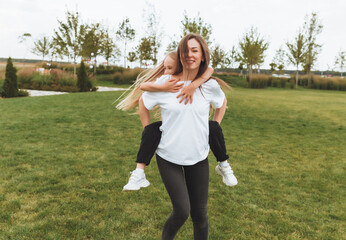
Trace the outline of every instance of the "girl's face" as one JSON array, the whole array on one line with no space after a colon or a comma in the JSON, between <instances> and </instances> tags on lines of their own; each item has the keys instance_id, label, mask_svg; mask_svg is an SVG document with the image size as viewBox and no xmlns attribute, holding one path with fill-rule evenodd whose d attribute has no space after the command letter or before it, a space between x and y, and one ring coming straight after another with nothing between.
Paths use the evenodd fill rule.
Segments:
<instances>
[{"instance_id":1,"label":"girl's face","mask_svg":"<svg viewBox=\"0 0 346 240\"><path fill-rule=\"evenodd\" d=\"M193 39L188 40L187 44L188 50L188 54L184 56L184 60L183 58L184 64L184 68L185 66L187 70L194 70L199 68L202 60L203 60L203 56L200 44L199 43L196 39L192 38Z\"/></svg>"},{"instance_id":2,"label":"girl's face","mask_svg":"<svg viewBox=\"0 0 346 240\"><path fill-rule=\"evenodd\" d=\"M164 74L168 74L170 75L174 74L174 73L176 69L175 61L171 58L172 57L167 56L164 61Z\"/></svg>"}]
</instances>

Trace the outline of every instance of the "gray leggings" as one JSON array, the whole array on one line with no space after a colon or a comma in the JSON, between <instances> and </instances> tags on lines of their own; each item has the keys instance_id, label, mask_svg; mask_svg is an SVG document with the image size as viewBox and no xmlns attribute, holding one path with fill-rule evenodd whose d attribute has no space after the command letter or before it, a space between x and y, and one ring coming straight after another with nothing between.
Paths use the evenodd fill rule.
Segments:
<instances>
[{"instance_id":1,"label":"gray leggings","mask_svg":"<svg viewBox=\"0 0 346 240\"><path fill-rule=\"evenodd\" d=\"M174 239L179 229L185 223L190 213L193 222L194 236L194 240L203 240L208 239L208 232L209 228L208 223L207 202L208 198L209 170L208 158L191 166L183 166L174 164L165 160L158 155L156 155L157 162L160 174L167 191L170 197L173 206L173 210L170 216L165 223L162 234L162 240L169 240Z\"/></svg>"}]
</instances>

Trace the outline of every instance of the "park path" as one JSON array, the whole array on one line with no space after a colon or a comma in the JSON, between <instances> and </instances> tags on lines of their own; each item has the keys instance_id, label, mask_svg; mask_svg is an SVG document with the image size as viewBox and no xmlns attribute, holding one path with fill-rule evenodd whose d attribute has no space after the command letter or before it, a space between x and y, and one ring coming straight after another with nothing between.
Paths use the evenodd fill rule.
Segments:
<instances>
[{"instance_id":1,"label":"park path","mask_svg":"<svg viewBox=\"0 0 346 240\"><path fill-rule=\"evenodd\" d=\"M25 90L29 92L29 96L31 97L40 96L59 95L64 94L68 94L68 92L49 91L38 90ZM98 86L98 92L109 91L118 91L127 90L123 88L106 87Z\"/></svg>"}]
</instances>

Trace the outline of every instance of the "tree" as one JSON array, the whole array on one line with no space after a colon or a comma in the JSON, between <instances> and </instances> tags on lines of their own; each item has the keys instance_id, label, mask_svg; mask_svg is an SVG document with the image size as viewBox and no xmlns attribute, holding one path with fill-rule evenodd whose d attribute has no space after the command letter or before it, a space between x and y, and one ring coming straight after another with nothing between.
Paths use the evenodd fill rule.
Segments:
<instances>
[{"instance_id":1,"label":"tree","mask_svg":"<svg viewBox=\"0 0 346 240\"><path fill-rule=\"evenodd\" d=\"M147 66L148 65L148 61L153 59L152 58L151 55L152 55L151 51L152 51L150 40L150 38L143 37L140 41L140 43L137 48L138 55L139 61L140 59L140 64L143 65Z\"/></svg>"},{"instance_id":2,"label":"tree","mask_svg":"<svg viewBox=\"0 0 346 240\"><path fill-rule=\"evenodd\" d=\"M50 38L45 36L41 38L34 42L34 48L32 49L32 53L36 54L34 55L42 56L42 59L44 62L45 56L49 55L52 48L52 42L48 39Z\"/></svg>"},{"instance_id":3,"label":"tree","mask_svg":"<svg viewBox=\"0 0 346 240\"><path fill-rule=\"evenodd\" d=\"M345 66L345 60L346 56L345 55L345 51L340 50L338 54L335 59L335 67L339 68L341 73L341 77L343 77L343 70Z\"/></svg>"},{"instance_id":4,"label":"tree","mask_svg":"<svg viewBox=\"0 0 346 240\"><path fill-rule=\"evenodd\" d=\"M85 67L84 62L85 61L81 60L80 68L78 74L77 87L79 88L80 92L87 92L91 90L92 89L92 85L87 75Z\"/></svg>"},{"instance_id":5,"label":"tree","mask_svg":"<svg viewBox=\"0 0 346 240\"><path fill-rule=\"evenodd\" d=\"M58 20L59 25L58 30L54 30L53 44L58 45L54 48L59 49L59 53L69 58L72 57L74 65L74 76L76 76L76 59L81 53L81 46L86 30L86 25L79 23L81 22L80 17L78 12L74 13L67 11L66 14L66 22Z\"/></svg>"},{"instance_id":6,"label":"tree","mask_svg":"<svg viewBox=\"0 0 346 240\"><path fill-rule=\"evenodd\" d=\"M124 51L124 66L126 69L126 65L127 51L126 53L127 44L128 42L133 40L135 37L135 30L131 28L130 21L128 17L126 17L126 19L122 21L119 25L118 31L116 33L117 38L122 41L124 41L124 46L125 44Z\"/></svg>"},{"instance_id":7,"label":"tree","mask_svg":"<svg viewBox=\"0 0 346 240\"><path fill-rule=\"evenodd\" d=\"M159 48L160 50L163 32L162 28L160 28L160 16L156 12L155 6L147 2L147 10L144 11L145 21L147 25L146 32L147 38L150 38L151 48L151 59L154 65L156 65L157 61L157 56Z\"/></svg>"},{"instance_id":8,"label":"tree","mask_svg":"<svg viewBox=\"0 0 346 240\"><path fill-rule=\"evenodd\" d=\"M137 54L134 52L129 52L128 55L127 59L132 63L133 62L137 61L138 59Z\"/></svg>"},{"instance_id":9,"label":"tree","mask_svg":"<svg viewBox=\"0 0 346 240\"><path fill-rule=\"evenodd\" d=\"M286 60L285 59L286 54L284 50L280 47L276 52L274 57L272 61L278 69L279 70L279 74L283 74L283 68L284 70Z\"/></svg>"},{"instance_id":10,"label":"tree","mask_svg":"<svg viewBox=\"0 0 346 240\"><path fill-rule=\"evenodd\" d=\"M322 45L318 44L317 41L317 37L322 31L323 27L320 20L318 19L317 14L318 13L312 12L310 19L308 15L306 16L305 21L303 28L304 37L306 40L307 47L307 51L305 55L304 68L306 71L308 75L308 86L312 85L311 84L311 70L317 59L317 56L321 50Z\"/></svg>"},{"instance_id":11,"label":"tree","mask_svg":"<svg viewBox=\"0 0 346 240\"><path fill-rule=\"evenodd\" d=\"M276 70L277 66L277 64L273 62L268 65L272 68L269 69L272 71L273 74Z\"/></svg>"},{"instance_id":12,"label":"tree","mask_svg":"<svg viewBox=\"0 0 346 240\"><path fill-rule=\"evenodd\" d=\"M28 46L28 40L31 39L32 35L29 33L25 33L23 34L18 37L19 41L19 43L22 43L26 45L26 49L24 58L25 60L27 52ZM31 45L30 43L29 45Z\"/></svg>"},{"instance_id":13,"label":"tree","mask_svg":"<svg viewBox=\"0 0 346 240\"><path fill-rule=\"evenodd\" d=\"M202 36L209 46L211 43L211 39L210 39L212 32L212 28L210 24L205 23L198 13L197 17L193 18L189 18L187 15L186 11L184 11L184 16L182 22L181 20L182 26L182 33L183 33L181 37L183 37L188 34L191 33L196 33Z\"/></svg>"},{"instance_id":14,"label":"tree","mask_svg":"<svg viewBox=\"0 0 346 240\"><path fill-rule=\"evenodd\" d=\"M120 55L120 51L112 39L109 34L108 29L106 31L105 29L104 40L102 44L102 51L101 55L104 56L107 62L107 65L109 65L109 59L114 58L115 58Z\"/></svg>"},{"instance_id":15,"label":"tree","mask_svg":"<svg viewBox=\"0 0 346 240\"><path fill-rule=\"evenodd\" d=\"M242 38L239 42L240 52L238 56L239 60L243 63L247 65L247 66L249 77L251 80L253 66L264 62L264 52L268 49L269 43L266 42L260 35L257 31L257 29L252 27L249 32L245 33Z\"/></svg>"},{"instance_id":16,"label":"tree","mask_svg":"<svg viewBox=\"0 0 346 240\"><path fill-rule=\"evenodd\" d=\"M177 39L177 36L176 35L172 35L174 36L170 39L173 39L169 44L166 49L166 54L170 53L168 52L176 51L179 43Z\"/></svg>"},{"instance_id":17,"label":"tree","mask_svg":"<svg viewBox=\"0 0 346 240\"><path fill-rule=\"evenodd\" d=\"M228 67L233 68L233 64L237 62L238 62L238 54L236 49L235 46L232 46L232 48L229 53L227 53L225 57L224 64Z\"/></svg>"},{"instance_id":18,"label":"tree","mask_svg":"<svg viewBox=\"0 0 346 240\"><path fill-rule=\"evenodd\" d=\"M211 49L211 57L212 67L215 68L219 65L224 66L226 61L226 55L227 55L225 51L218 45L215 46L215 47Z\"/></svg>"},{"instance_id":19,"label":"tree","mask_svg":"<svg viewBox=\"0 0 346 240\"><path fill-rule=\"evenodd\" d=\"M287 57L288 57L289 62L296 66L296 89L298 86L298 80L299 66L303 64L305 59L306 49L306 42L303 35L301 31L300 30L292 43L288 42L286 42L286 45L288 49Z\"/></svg>"},{"instance_id":20,"label":"tree","mask_svg":"<svg viewBox=\"0 0 346 240\"><path fill-rule=\"evenodd\" d=\"M93 67L94 71L95 76L96 74L96 62L97 56L101 55L101 54L103 50L103 43L105 39L105 33L103 29L99 23L96 23L86 27L86 33L83 37L82 41L81 56L90 59L94 57Z\"/></svg>"},{"instance_id":21,"label":"tree","mask_svg":"<svg viewBox=\"0 0 346 240\"><path fill-rule=\"evenodd\" d=\"M17 80L16 69L13 65L11 57L9 57L7 61L5 77L5 79L2 89L3 87L2 93L1 91L1 96L7 98L13 97L17 97L18 95L18 89Z\"/></svg>"}]
</instances>

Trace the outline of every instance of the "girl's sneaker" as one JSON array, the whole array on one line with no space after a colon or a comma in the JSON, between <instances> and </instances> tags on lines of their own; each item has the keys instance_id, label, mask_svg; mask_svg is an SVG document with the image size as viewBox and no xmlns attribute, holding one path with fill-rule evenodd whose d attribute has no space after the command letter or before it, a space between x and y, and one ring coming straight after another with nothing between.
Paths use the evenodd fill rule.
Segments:
<instances>
[{"instance_id":1,"label":"girl's sneaker","mask_svg":"<svg viewBox=\"0 0 346 240\"><path fill-rule=\"evenodd\" d=\"M143 187L148 187L150 184L150 182L146 179L145 174L140 174L136 171L132 171L128 183L123 187L123 191L134 191L138 190Z\"/></svg>"},{"instance_id":2,"label":"girl's sneaker","mask_svg":"<svg viewBox=\"0 0 346 240\"><path fill-rule=\"evenodd\" d=\"M215 169L217 173L223 177L223 182L228 186L232 187L236 185L238 183L236 178L233 173L233 171L229 164L223 167L218 164Z\"/></svg>"}]
</instances>

